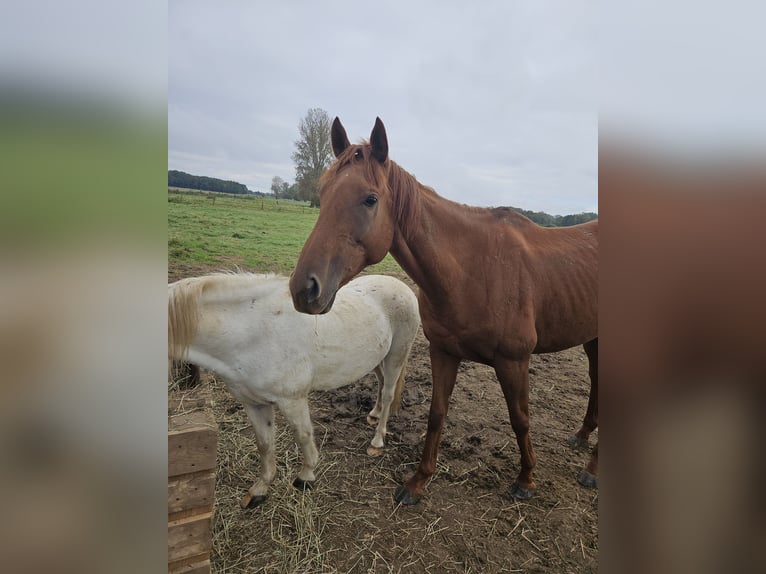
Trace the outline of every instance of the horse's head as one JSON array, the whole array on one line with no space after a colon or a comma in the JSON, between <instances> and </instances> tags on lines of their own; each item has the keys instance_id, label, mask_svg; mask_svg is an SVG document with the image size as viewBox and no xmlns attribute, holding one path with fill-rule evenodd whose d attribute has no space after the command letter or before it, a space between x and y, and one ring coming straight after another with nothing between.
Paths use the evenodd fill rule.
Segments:
<instances>
[{"instance_id":1,"label":"horse's head","mask_svg":"<svg viewBox=\"0 0 766 574\"><path fill-rule=\"evenodd\" d=\"M387 180L389 166L387 137L382 121L377 118L368 143L351 145L339 119L335 118L331 131L331 141L336 160L322 177L320 191L320 213L316 224L305 244L290 280L290 289L296 311L312 314L322 314L331 309L337 290L349 281L366 266L381 261L391 247L394 235L394 224L392 212L392 199Z\"/></svg>"}]
</instances>

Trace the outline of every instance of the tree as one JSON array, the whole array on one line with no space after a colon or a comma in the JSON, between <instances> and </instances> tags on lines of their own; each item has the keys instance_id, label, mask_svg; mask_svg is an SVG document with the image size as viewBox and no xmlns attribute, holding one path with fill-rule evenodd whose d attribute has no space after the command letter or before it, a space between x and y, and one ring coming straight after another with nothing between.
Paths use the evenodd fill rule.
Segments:
<instances>
[{"instance_id":1,"label":"tree","mask_svg":"<svg viewBox=\"0 0 766 574\"><path fill-rule=\"evenodd\" d=\"M296 167L296 185L300 199L310 201L312 207L319 205L319 181L320 177L330 164L332 160L330 137L331 122L327 112L319 108L309 109L305 118L300 121L299 126L300 139L295 142L295 150L292 157Z\"/></svg>"},{"instance_id":2,"label":"tree","mask_svg":"<svg viewBox=\"0 0 766 574\"><path fill-rule=\"evenodd\" d=\"M278 202L280 195L284 198L284 192L288 185L282 178L278 176L274 176L272 180L271 191L274 193L275 199Z\"/></svg>"}]
</instances>

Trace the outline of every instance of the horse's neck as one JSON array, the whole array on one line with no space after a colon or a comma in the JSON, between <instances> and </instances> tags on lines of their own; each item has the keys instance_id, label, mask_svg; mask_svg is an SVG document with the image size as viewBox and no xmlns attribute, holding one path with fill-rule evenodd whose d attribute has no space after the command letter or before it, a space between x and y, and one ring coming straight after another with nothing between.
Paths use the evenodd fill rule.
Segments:
<instances>
[{"instance_id":1,"label":"horse's neck","mask_svg":"<svg viewBox=\"0 0 766 574\"><path fill-rule=\"evenodd\" d=\"M433 192L420 192L419 220L418 225L412 227L407 236L398 228L390 252L403 269L427 295L444 294L447 290L448 275L454 267L445 259L454 259L455 253L448 247L463 236L475 234L475 225L471 225L472 215L467 207L454 203L439 196Z\"/></svg>"}]
</instances>

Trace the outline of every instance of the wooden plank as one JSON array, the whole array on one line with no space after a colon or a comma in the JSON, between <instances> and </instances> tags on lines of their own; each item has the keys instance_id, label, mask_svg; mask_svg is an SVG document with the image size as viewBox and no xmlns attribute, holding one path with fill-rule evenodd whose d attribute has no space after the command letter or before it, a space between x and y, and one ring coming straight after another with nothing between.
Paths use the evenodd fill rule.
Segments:
<instances>
[{"instance_id":1,"label":"wooden plank","mask_svg":"<svg viewBox=\"0 0 766 574\"><path fill-rule=\"evenodd\" d=\"M202 412L197 412L171 417L169 424L168 439L168 476L171 477L215 468L216 459L217 431L215 421L211 412L207 410Z\"/></svg>"},{"instance_id":2,"label":"wooden plank","mask_svg":"<svg viewBox=\"0 0 766 574\"><path fill-rule=\"evenodd\" d=\"M190 412L204 409L210 406L210 400L208 397L200 396L186 396L181 393L176 393L173 395L168 397L168 414L171 415L184 414Z\"/></svg>"},{"instance_id":3,"label":"wooden plank","mask_svg":"<svg viewBox=\"0 0 766 574\"><path fill-rule=\"evenodd\" d=\"M171 574L210 574L211 570L211 565L208 555L198 556L175 562L168 565L168 572Z\"/></svg>"},{"instance_id":4,"label":"wooden plank","mask_svg":"<svg viewBox=\"0 0 766 574\"><path fill-rule=\"evenodd\" d=\"M194 556L203 555L210 552L212 545L211 523L212 511L190 517L168 522L168 564Z\"/></svg>"},{"instance_id":5,"label":"wooden plank","mask_svg":"<svg viewBox=\"0 0 766 574\"><path fill-rule=\"evenodd\" d=\"M200 511L210 511L213 507L215 496L215 473L212 469L176 477L168 479L168 515L194 509L203 509Z\"/></svg>"}]
</instances>

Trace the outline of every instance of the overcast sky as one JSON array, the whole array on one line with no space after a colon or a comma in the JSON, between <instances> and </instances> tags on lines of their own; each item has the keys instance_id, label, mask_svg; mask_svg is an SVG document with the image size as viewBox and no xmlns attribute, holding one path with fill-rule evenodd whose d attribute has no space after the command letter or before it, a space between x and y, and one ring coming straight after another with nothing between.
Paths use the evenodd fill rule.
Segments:
<instances>
[{"instance_id":1,"label":"overcast sky","mask_svg":"<svg viewBox=\"0 0 766 574\"><path fill-rule=\"evenodd\" d=\"M387 129L391 159L443 196L469 205L509 205L557 214L597 211L597 115L595 11L592 2L401 2L222 2L176 0L169 2L168 135L168 168L241 182L253 190L268 191L274 175L293 183L295 174L291 158L300 120L315 106L340 117L352 142L369 137L376 116L380 116Z\"/></svg>"}]
</instances>

